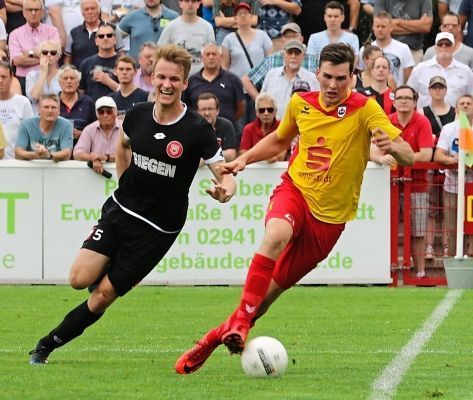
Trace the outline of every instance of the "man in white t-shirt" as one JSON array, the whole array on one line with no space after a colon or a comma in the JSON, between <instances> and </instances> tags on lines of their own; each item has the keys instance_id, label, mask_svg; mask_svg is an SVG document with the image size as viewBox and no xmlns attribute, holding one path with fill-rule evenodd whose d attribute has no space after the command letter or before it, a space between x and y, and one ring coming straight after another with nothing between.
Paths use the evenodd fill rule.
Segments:
<instances>
[{"instance_id":1,"label":"man in white t-shirt","mask_svg":"<svg viewBox=\"0 0 473 400\"><path fill-rule=\"evenodd\" d=\"M215 41L215 35L212 25L197 15L197 11L200 5L200 1L196 2L193 0L181 0L179 3L182 13L179 17L169 22L163 31L158 41L158 45L171 44L176 44L186 49L192 55L193 61L190 73L191 75L197 72L202 68L200 52L205 43Z\"/></svg>"},{"instance_id":2,"label":"man in white t-shirt","mask_svg":"<svg viewBox=\"0 0 473 400\"><path fill-rule=\"evenodd\" d=\"M14 153L19 127L22 120L33 116L33 112L31 103L27 97L12 93L10 87L13 75L11 67L9 63L4 61L0 61L0 123L3 127L3 131L6 141L4 159L15 159L15 153Z\"/></svg>"},{"instance_id":3,"label":"man in white t-shirt","mask_svg":"<svg viewBox=\"0 0 473 400\"><path fill-rule=\"evenodd\" d=\"M408 45L392 38L392 33L393 29L392 18L388 12L384 11L380 11L374 16L372 29L376 40L370 44L377 46L382 50L384 55L390 62L391 72L398 86L406 83L409 77L415 63ZM365 69L361 57L357 67L361 70ZM363 48L359 50L362 55L363 52Z\"/></svg>"},{"instance_id":4,"label":"man in white t-shirt","mask_svg":"<svg viewBox=\"0 0 473 400\"><path fill-rule=\"evenodd\" d=\"M63 48L65 47L68 33L77 26L82 24L84 20L81 10L80 4L80 0L45 0L46 18L45 22L50 25L54 26L58 29L61 39L61 44Z\"/></svg>"}]
</instances>

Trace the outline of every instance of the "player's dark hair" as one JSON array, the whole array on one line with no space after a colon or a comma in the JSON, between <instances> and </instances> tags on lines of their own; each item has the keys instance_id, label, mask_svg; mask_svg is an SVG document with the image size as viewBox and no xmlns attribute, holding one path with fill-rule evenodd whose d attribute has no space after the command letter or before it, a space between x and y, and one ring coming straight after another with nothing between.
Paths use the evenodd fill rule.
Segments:
<instances>
[{"instance_id":1,"label":"player's dark hair","mask_svg":"<svg viewBox=\"0 0 473 400\"><path fill-rule=\"evenodd\" d=\"M156 58L155 62L153 66L153 71L161 58L165 59L165 60L181 66L183 68L184 76L184 81L187 80L192 63L192 57L188 51L181 47L175 44L170 44L166 45L159 46L156 52Z\"/></svg>"},{"instance_id":2,"label":"player's dark hair","mask_svg":"<svg viewBox=\"0 0 473 400\"><path fill-rule=\"evenodd\" d=\"M337 1L329 1L324 8L324 15L327 9L338 9L340 10L342 15L344 15L344 6L340 3Z\"/></svg>"},{"instance_id":3,"label":"player's dark hair","mask_svg":"<svg viewBox=\"0 0 473 400\"><path fill-rule=\"evenodd\" d=\"M402 89L408 89L412 92L413 96L414 102L417 102L418 98L418 94L415 89L408 85L405 84L398 86L394 91L395 98L396 96L397 92Z\"/></svg>"},{"instance_id":4,"label":"player's dark hair","mask_svg":"<svg viewBox=\"0 0 473 400\"><path fill-rule=\"evenodd\" d=\"M216 107L218 110L220 107L220 103L218 97L214 94L210 92L205 92L203 93L202 93L198 96L196 104L198 105L198 102L201 100L207 100L212 99L215 101Z\"/></svg>"},{"instance_id":5,"label":"player's dark hair","mask_svg":"<svg viewBox=\"0 0 473 400\"><path fill-rule=\"evenodd\" d=\"M320 53L320 57L319 66L321 66L323 62L330 62L331 64L338 65L345 63L349 63L349 69L352 74L354 70L355 54L353 49L350 45L343 43L333 43L324 47Z\"/></svg>"}]
</instances>

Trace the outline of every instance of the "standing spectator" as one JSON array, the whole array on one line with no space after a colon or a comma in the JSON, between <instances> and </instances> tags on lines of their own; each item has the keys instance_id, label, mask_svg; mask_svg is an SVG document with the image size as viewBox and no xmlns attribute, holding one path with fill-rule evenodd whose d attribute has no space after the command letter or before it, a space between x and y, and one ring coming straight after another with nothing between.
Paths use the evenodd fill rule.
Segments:
<instances>
[{"instance_id":1,"label":"standing spectator","mask_svg":"<svg viewBox=\"0 0 473 400\"><path fill-rule=\"evenodd\" d=\"M302 60L304 56L305 48L302 42L295 40L287 42L284 47L284 66L275 68L269 71L263 82L262 91L270 93L276 99L277 111L276 118L280 120L285 112L287 104L292 94L292 88L295 81L302 80L307 81L310 85L312 91L319 89L319 85L316 80L314 72L309 71L301 67Z\"/></svg>"},{"instance_id":2,"label":"standing spectator","mask_svg":"<svg viewBox=\"0 0 473 400\"><path fill-rule=\"evenodd\" d=\"M65 47L68 33L77 26L83 23L84 19L81 12L80 0L45 0L46 16L45 23L53 26L57 28L61 39L61 46Z\"/></svg>"},{"instance_id":3,"label":"standing spectator","mask_svg":"<svg viewBox=\"0 0 473 400\"><path fill-rule=\"evenodd\" d=\"M7 61L0 61L0 125L3 127L6 143L4 159L15 159L15 146L18 134L18 131L22 120L33 116L33 112L31 102L24 96L12 92L11 88L11 84L13 77L12 67Z\"/></svg>"},{"instance_id":4,"label":"standing spectator","mask_svg":"<svg viewBox=\"0 0 473 400\"><path fill-rule=\"evenodd\" d=\"M122 56L116 60L115 75L117 76L119 84L119 89L115 92L110 93L109 96L115 101L119 117L122 120L127 110L131 109L135 104L147 101L149 93L137 87L134 83L134 78L137 68L135 60L129 56Z\"/></svg>"},{"instance_id":5,"label":"standing spectator","mask_svg":"<svg viewBox=\"0 0 473 400\"><path fill-rule=\"evenodd\" d=\"M115 150L120 134L119 132L123 122L117 118L117 108L113 99L107 96L103 96L97 100L95 104L97 120L84 128L75 148L74 146L73 159L81 161L92 161L94 171L99 174L103 174L104 169L102 162L115 162Z\"/></svg>"},{"instance_id":6,"label":"standing spectator","mask_svg":"<svg viewBox=\"0 0 473 400\"><path fill-rule=\"evenodd\" d=\"M116 24L121 21L121 19L129 13L136 10L143 8L145 5L144 0L126 0L126 2L122 0L100 0L100 4L102 13L102 18L106 21L110 23Z\"/></svg>"},{"instance_id":7,"label":"standing spectator","mask_svg":"<svg viewBox=\"0 0 473 400\"><path fill-rule=\"evenodd\" d=\"M158 41L158 45L169 44L176 44L186 49L193 56L193 62L190 74L192 75L201 69L200 51L204 44L215 40L215 35L212 25L197 15L197 11L200 5L200 0L180 0L179 5L182 11L181 15L170 22L164 29Z\"/></svg>"},{"instance_id":8,"label":"standing spectator","mask_svg":"<svg viewBox=\"0 0 473 400\"><path fill-rule=\"evenodd\" d=\"M342 30L342 24L344 20L344 8L342 4L336 1L331 1L325 6L324 13L324 19L327 30L312 34L309 38L307 46L307 53L312 54L316 57L317 61L319 59L321 50L327 45L331 43L345 43L350 45L354 50L356 56L358 57L359 51L359 41L357 36L353 33Z\"/></svg>"},{"instance_id":9,"label":"standing spectator","mask_svg":"<svg viewBox=\"0 0 473 400\"><path fill-rule=\"evenodd\" d=\"M457 216L458 170L445 169L445 180L443 186L443 194L444 212L447 241L447 248L444 254L448 256L455 256L456 244ZM455 120L442 128L435 152L434 157L434 161L447 166L454 166L458 164L459 144L458 145L460 128L459 121ZM465 112L471 126L473 122L473 98L470 94L466 94L459 97L456 106L457 114L461 111ZM463 253L473 257L473 235L467 235L464 244L465 248ZM473 183L473 170L469 168L465 170L465 182L469 183Z\"/></svg>"},{"instance_id":10,"label":"standing spectator","mask_svg":"<svg viewBox=\"0 0 473 400\"><path fill-rule=\"evenodd\" d=\"M444 207L441 186L444 181L444 171L434 170L429 170L429 210L427 224L426 246L425 259L434 259L435 226L437 221L441 227L443 248L443 255L448 256L447 242L445 229L443 221L443 213ZM419 112L423 113L428 119L431 125L433 134L435 136L434 147L434 152L443 126L455 120L455 109L444 101L447 91L447 84L445 79L440 76L433 76L429 82L429 93L431 97L431 104L420 109Z\"/></svg>"},{"instance_id":11,"label":"standing spectator","mask_svg":"<svg viewBox=\"0 0 473 400\"><path fill-rule=\"evenodd\" d=\"M462 1L463 0L437 0L437 6L439 17L442 20L445 15L450 12L458 15Z\"/></svg>"},{"instance_id":12,"label":"standing spectator","mask_svg":"<svg viewBox=\"0 0 473 400\"><path fill-rule=\"evenodd\" d=\"M256 97L255 103L256 119L244 126L240 146L239 155L243 154L252 148L257 143L271 132L275 131L278 126L280 121L276 119L277 107L275 99L270 93L262 92ZM277 156L270 158L268 162L282 161L285 159L287 151L285 150Z\"/></svg>"},{"instance_id":13,"label":"standing spectator","mask_svg":"<svg viewBox=\"0 0 473 400\"><path fill-rule=\"evenodd\" d=\"M430 33L433 21L432 0L374 0L374 10L375 14L381 11L386 11L393 17L392 21L393 27L392 33L394 38L408 45L411 51L414 60L416 64L422 61L423 53L424 34Z\"/></svg>"},{"instance_id":14,"label":"standing spectator","mask_svg":"<svg viewBox=\"0 0 473 400\"><path fill-rule=\"evenodd\" d=\"M464 38L464 43L469 46L473 48L473 0L462 0L458 13L461 21L461 31L464 32L466 28L467 30L466 36Z\"/></svg>"},{"instance_id":15,"label":"standing spectator","mask_svg":"<svg viewBox=\"0 0 473 400\"><path fill-rule=\"evenodd\" d=\"M256 98L266 75L273 68L283 66L283 49L268 56L260 63L253 68L246 74L242 78L242 82L246 91L253 100ZM288 23L282 27L281 31L284 44L290 40L299 40L302 44L303 38L300 27L295 23ZM301 66L310 71L315 71L317 68L318 62L314 56L306 53L305 53Z\"/></svg>"},{"instance_id":16,"label":"standing spectator","mask_svg":"<svg viewBox=\"0 0 473 400\"><path fill-rule=\"evenodd\" d=\"M453 57L457 60L463 63L472 69L473 69L473 48L468 46L462 42L463 35L461 31L460 24L460 19L458 15L448 12L444 15L440 29L443 32L451 32L454 36L455 42L453 52ZM435 46L430 46L426 51L424 55L423 61L429 60L435 56Z\"/></svg>"},{"instance_id":17,"label":"standing spectator","mask_svg":"<svg viewBox=\"0 0 473 400\"><path fill-rule=\"evenodd\" d=\"M100 97L106 95L111 91L116 91L119 86L116 76L114 73L115 63L118 56L115 50L116 39L115 38L115 30L112 24L104 23L98 28L95 41L99 49L97 55L86 58L81 64L80 71L82 75L79 87L82 94L86 94L91 97L94 101Z\"/></svg>"},{"instance_id":18,"label":"standing spectator","mask_svg":"<svg viewBox=\"0 0 473 400\"><path fill-rule=\"evenodd\" d=\"M146 42L141 46L138 59L139 67L134 77L133 81L135 85L141 89L146 91L150 93L154 92L152 81L152 75L156 52L158 46L153 42Z\"/></svg>"},{"instance_id":19,"label":"standing spectator","mask_svg":"<svg viewBox=\"0 0 473 400\"><path fill-rule=\"evenodd\" d=\"M72 124L67 120L59 116L60 108L59 101L59 97L54 94L43 94L39 101L39 116L28 118L22 121L19 130L15 150L15 157L22 160L45 159L56 161L65 161L70 159L73 145Z\"/></svg>"},{"instance_id":20,"label":"standing spectator","mask_svg":"<svg viewBox=\"0 0 473 400\"><path fill-rule=\"evenodd\" d=\"M33 110L36 114L39 99L42 94L49 94L53 93L58 95L61 90L58 79L58 61L61 56L61 47L58 42L46 41L39 44L40 57L40 69L38 70L29 71L26 76L26 83L25 85L26 95L31 101L33 106Z\"/></svg>"},{"instance_id":21,"label":"standing spectator","mask_svg":"<svg viewBox=\"0 0 473 400\"><path fill-rule=\"evenodd\" d=\"M394 94L388 85L388 81L390 74L390 63L387 57L383 56L379 56L373 61L372 74L372 80L371 85L360 90L359 92L366 96L375 98L378 103L383 109L387 115L395 112L393 103L394 99Z\"/></svg>"},{"instance_id":22,"label":"standing spectator","mask_svg":"<svg viewBox=\"0 0 473 400\"><path fill-rule=\"evenodd\" d=\"M224 38L228 34L234 31L237 27L235 15L235 7L244 1L236 0L214 0L213 5L213 12L216 29L216 40L218 44L222 44ZM257 26L259 11L259 0L245 0L244 2L249 4L251 8L250 24L254 27Z\"/></svg>"},{"instance_id":23,"label":"standing spectator","mask_svg":"<svg viewBox=\"0 0 473 400\"><path fill-rule=\"evenodd\" d=\"M243 116L244 110L244 106L243 87L240 79L232 73L222 68L222 50L220 46L215 43L208 43L201 49L201 55L203 67L198 73L190 76L187 89L183 94L183 101L193 109L197 109L197 101L198 97L201 93L208 92L215 94L219 100L220 104L220 116L221 116L231 121L235 127L238 120Z\"/></svg>"},{"instance_id":24,"label":"standing spectator","mask_svg":"<svg viewBox=\"0 0 473 400\"><path fill-rule=\"evenodd\" d=\"M232 123L227 119L219 116L219 100L214 94L206 92L199 95L197 102L197 112L205 118L212 127L216 135L222 150L225 161L231 161L236 158L237 142L234 128Z\"/></svg>"},{"instance_id":25,"label":"standing spectator","mask_svg":"<svg viewBox=\"0 0 473 400\"><path fill-rule=\"evenodd\" d=\"M279 1L265 0L260 0L260 6L258 28L266 32L272 41L274 50L281 50L284 44L281 37L282 33L281 28L292 20L292 16L298 16L301 12L301 0L283 0Z\"/></svg>"},{"instance_id":26,"label":"standing spectator","mask_svg":"<svg viewBox=\"0 0 473 400\"><path fill-rule=\"evenodd\" d=\"M271 52L272 44L270 37L263 31L252 27L250 21L250 6L246 3L241 2L235 7L235 17L237 30L227 35L222 42L222 47L223 57L222 66L240 78L250 69L254 66L259 64Z\"/></svg>"},{"instance_id":27,"label":"standing spectator","mask_svg":"<svg viewBox=\"0 0 473 400\"><path fill-rule=\"evenodd\" d=\"M81 78L81 74L73 65L65 64L59 69L58 76L59 84L61 88L60 96L60 116L71 121L73 125L73 141L74 147L84 127L96 120L93 100L89 96L85 95L79 94L78 89Z\"/></svg>"},{"instance_id":28,"label":"standing spectator","mask_svg":"<svg viewBox=\"0 0 473 400\"><path fill-rule=\"evenodd\" d=\"M380 11L373 17L373 32L376 39L370 44L380 48L385 56L390 60L391 66L391 71L397 86L406 83L412 71L412 69L415 63L408 45L393 38L392 35L393 27L391 15L385 11ZM364 69L363 65L359 65L359 69Z\"/></svg>"},{"instance_id":29,"label":"standing spectator","mask_svg":"<svg viewBox=\"0 0 473 400\"><path fill-rule=\"evenodd\" d=\"M104 23L100 18L100 4L99 0L81 0L80 4L84 22L80 25L76 26L68 32L64 53L65 54L64 61L65 64L74 64L78 70L81 63L84 59L97 54L98 48L96 41L96 33L99 26ZM123 40L119 31L116 31L116 42L115 49L118 53L124 49Z\"/></svg>"},{"instance_id":30,"label":"standing spectator","mask_svg":"<svg viewBox=\"0 0 473 400\"><path fill-rule=\"evenodd\" d=\"M433 153L433 147L434 143L430 124L427 118L416 111L417 94L414 89L406 85L401 85L395 91L395 96L394 105L397 111L388 117L395 126L402 130L402 138L409 143L413 151L416 162L426 162L431 161ZM412 170L411 199L411 243L412 255L417 271L417 277L425 277L425 240L427 219L428 201L428 183L426 170Z\"/></svg>"},{"instance_id":31,"label":"standing spectator","mask_svg":"<svg viewBox=\"0 0 473 400\"><path fill-rule=\"evenodd\" d=\"M24 0L0 0L4 2L6 7L6 20L5 25L7 33L10 34L14 30L25 24L26 20L23 13L23 6Z\"/></svg>"},{"instance_id":32,"label":"standing spectator","mask_svg":"<svg viewBox=\"0 0 473 400\"><path fill-rule=\"evenodd\" d=\"M9 44L10 58L12 62L16 67L16 75L20 82L22 89L22 93L25 93L25 80L26 76L29 71L39 69L40 53L38 46L42 42L49 40L60 43L60 36L57 28L41 23L41 20L44 15L44 6L42 0L24 0L23 13L26 20L25 24L11 32L9 38Z\"/></svg>"},{"instance_id":33,"label":"standing spectator","mask_svg":"<svg viewBox=\"0 0 473 400\"><path fill-rule=\"evenodd\" d=\"M163 31L170 21L178 17L178 13L162 5L160 0L145 0L145 7L130 12L120 21L118 28L124 36L130 36L130 48L129 53L133 58L137 59L139 54L139 49L144 42L149 41L158 42Z\"/></svg>"},{"instance_id":34,"label":"standing spectator","mask_svg":"<svg viewBox=\"0 0 473 400\"><path fill-rule=\"evenodd\" d=\"M429 81L434 76L440 76L444 77L447 83L447 91L446 100L448 104L455 106L457 100L460 95L467 93L473 93L473 73L469 67L453 58L454 44L455 43L454 36L448 32L441 32L436 35L435 46L436 56L429 60L422 62L415 66L407 83L419 93L419 99L418 106L423 107L429 104L430 100L429 91Z\"/></svg>"}]
</instances>

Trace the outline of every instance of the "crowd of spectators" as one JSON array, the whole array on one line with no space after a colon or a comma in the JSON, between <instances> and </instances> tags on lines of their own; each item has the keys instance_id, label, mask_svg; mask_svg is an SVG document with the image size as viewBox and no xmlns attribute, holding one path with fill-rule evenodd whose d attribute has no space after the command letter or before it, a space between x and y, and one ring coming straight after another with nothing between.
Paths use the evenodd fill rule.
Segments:
<instances>
[{"instance_id":1,"label":"crowd of spectators","mask_svg":"<svg viewBox=\"0 0 473 400\"><path fill-rule=\"evenodd\" d=\"M183 101L199 113L211 124L220 140L227 160L232 159L249 148L278 125L293 92L318 90L318 83L315 77L320 51L327 44L340 41L351 45L358 56L351 89L376 99L414 148L418 160L452 162L452 145L442 137L445 128L453 141L458 135L458 127L452 124L459 109L469 110L466 104L473 91L473 0L421 0L127 0L0 0L0 159L51 159L56 161L71 158L91 162L95 172L102 173L101 163L113 160L113 148L123 116L135 103L154 100L152 72L155 51L161 44L174 43L186 48L193 58L193 63ZM438 213L429 212L413 220L415 246L425 247L427 259L434 255L432 238L424 228L436 223ZM424 184L439 178L432 173L416 177L418 185L413 199L427 210L442 203L443 193L429 193ZM393 160L382 154L372 154L373 160L393 167ZM443 235L444 254L451 252L451 239ZM416 263L419 276L426 274L420 258ZM270 162L290 158L291 148L283 154ZM411 126L422 126L422 134ZM435 150L438 141L443 147Z\"/></svg>"}]
</instances>

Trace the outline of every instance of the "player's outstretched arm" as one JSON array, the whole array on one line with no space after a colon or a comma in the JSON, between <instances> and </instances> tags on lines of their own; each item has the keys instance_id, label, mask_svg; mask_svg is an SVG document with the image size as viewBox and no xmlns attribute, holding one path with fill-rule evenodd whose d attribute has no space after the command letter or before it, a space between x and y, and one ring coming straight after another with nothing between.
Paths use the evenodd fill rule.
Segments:
<instances>
[{"instance_id":1,"label":"player's outstretched arm","mask_svg":"<svg viewBox=\"0 0 473 400\"><path fill-rule=\"evenodd\" d=\"M211 180L215 185L211 188L205 191L212 197L222 203L227 202L232 198L236 191L236 183L234 178L232 174L228 174L224 175L221 172L221 167L223 164L223 162L218 162L207 165L210 169L216 178Z\"/></svg>"},{"instance_id":2,"label":"player's outstretched arm","mask_svg":"<svg viewBox=\"0 0 473 400\"><path fill-rule=\"evenodd\" d=\"M393 156L398 164L405 166L412 166L414 163L414 153L410 145L406 142L400 137L397 137L393 140L391 140L386 132L379 128L376 128L372 133L372 143L378 147L384 154L389 154Z\"/></svg>"},{"instance_id":3,"label":"player's outstretched arm","mask_svg":"<svg viewBox=\"0 0 473 400\"><path fill-rule=\"evenodd\" d=\"M247 165L257 162L267 160L277 156L290 147L292 137L284 138L279 138L275 130L265 137L249 150L242 154L233 161L228 163L226 163L221 166L222 174L231 174L235 175L239 172L245 169Z\"/></svg>"},{"instance_id":4,"label":"player's outstretched arm","mask_svg":"<svg viewBox=\"0 0 473 400\"><path fill-rule=\"evenodd\" d=\"M131 150L129 140L126 136L122 128L120 128L120 136L118 141L117 141L115 158L116 164L116 171L119 179L123 173L128 167L131 161Z\"/></svg>"}]
</instances>

